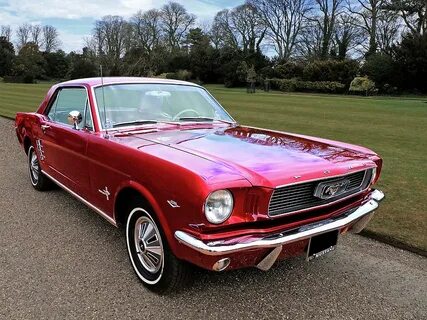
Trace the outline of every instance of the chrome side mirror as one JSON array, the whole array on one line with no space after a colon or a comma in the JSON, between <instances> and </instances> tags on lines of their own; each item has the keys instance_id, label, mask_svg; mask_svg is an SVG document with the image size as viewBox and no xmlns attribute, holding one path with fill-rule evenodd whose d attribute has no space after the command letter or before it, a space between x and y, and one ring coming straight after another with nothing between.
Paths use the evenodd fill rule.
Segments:
<instances>
[{"instance_id":1,"label":"chrome side mirror","mask_svg":"<svg viewBox=\"0 0 427 320\"><path fill-rule=\"evenodd\" d=\"M74 127L74 129L78 129L78 125L82 122L82 116L80 112L78 111L71 111L68 115L68 123Z\"/></svg>"}]
</instances>

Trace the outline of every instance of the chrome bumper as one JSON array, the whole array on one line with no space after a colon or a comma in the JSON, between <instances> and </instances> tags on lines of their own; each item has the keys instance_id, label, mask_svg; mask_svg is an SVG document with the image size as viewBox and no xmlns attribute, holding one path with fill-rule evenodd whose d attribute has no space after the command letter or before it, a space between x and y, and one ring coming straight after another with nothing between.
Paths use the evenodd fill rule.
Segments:
<instances>
[{"instance_id":1,"label":"chrome bumper","mask_svg":"<svg viewBox=\"0 0 427 320\"><path fill-rule=\"evenodd\" d=\"M209 243L205 243L189 234L182 231L175 231L175 237L179 242L204 254L214 256L228 254L250 249L265 248L274 248L294 242L310 238L316 235L343 228L352 225L352 232L357 233L361 231L367 224L372 217L380 202L384 197L384 193L378 190L374 190L371 194L371 198L368 202L357 208L352 210L341 216L310 224L299 227L299 228L268 236L248 242L242 243L228 243L222 246L221 241L217 241Z\"/></svg>"}]
</instances>

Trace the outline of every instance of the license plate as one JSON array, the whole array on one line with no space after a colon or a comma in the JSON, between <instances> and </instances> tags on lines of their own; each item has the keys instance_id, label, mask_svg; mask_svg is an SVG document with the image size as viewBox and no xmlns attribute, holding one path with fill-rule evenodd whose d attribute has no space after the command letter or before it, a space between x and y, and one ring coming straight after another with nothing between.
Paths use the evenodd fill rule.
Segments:
<instances>
[{"instance_id":1,"label":"license plate","mask_svg":"<svg viewBox=\"0 0 427 320\"><path fill-rule=\"evenodd\" d=\"M339 230L337 230L315 236L310 239L307 251L307 261L309 261L322 256L335 250L337 243L339 234Z\"/></svg>"}]
</instances>

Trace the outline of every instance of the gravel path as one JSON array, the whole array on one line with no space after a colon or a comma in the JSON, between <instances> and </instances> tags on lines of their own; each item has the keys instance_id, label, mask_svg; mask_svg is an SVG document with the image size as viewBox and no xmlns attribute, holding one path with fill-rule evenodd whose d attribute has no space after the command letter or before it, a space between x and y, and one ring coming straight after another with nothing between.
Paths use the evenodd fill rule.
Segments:
<instances>
[{"instance_id":1,"label":"gravel path","mask_svg":"<svg viewBox=\"0 0 427 320\"><path fill-rule=\"evenodd\" d=\"M351 319L427 319L427 259L423 257L359 236L349 235L341 238L338 250L330 255L308 264L301 258L289 260L276 266L267 273L254 269L241 270L222 274L199 271L194 274L195 284L182 293L167 297L160 297L147 291L138 281L129 264L122 233L64 191L56 190L45 193L36 192L31 186L27 174L25 155L18 145L11 120L0 119L0 319L128 318L137 319Z\"/></svg>"}]
</instances>

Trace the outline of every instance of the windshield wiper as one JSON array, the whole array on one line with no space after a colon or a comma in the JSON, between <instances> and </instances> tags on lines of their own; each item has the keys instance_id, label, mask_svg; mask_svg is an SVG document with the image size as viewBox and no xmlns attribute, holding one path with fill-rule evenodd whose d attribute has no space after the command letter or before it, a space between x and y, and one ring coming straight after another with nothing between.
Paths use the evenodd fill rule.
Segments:
<instances>
[{"instance_id":1,"label":"windshield wiper","mask_svg":"<svg viewBox=\"0 0 427 320\"><path fill-rule=\"evenodd\" d=\"M122 122L114 124L113 127L118 127L132 125L136 125L151 124L155 124L159 121L153 120L136 120L134 121Z\"/></svg>"},{"instance_id":2,"label":"windshield wiper","mask_svg":"<svg viewBox=\"0 0 427 320\"><path fill-rule=\"evenodd\" d=\"M182 117L178 119L181 121L203 121L210 122L217 121L232 125L236 123L234 122L233 122L225 120L213 118L207 117Z\"/></svg>"},{"instance_id":3,"label":"windshield wiper","mask_svg":"<svg viewBox=\"0 0 427 320\"><path fill-rule=\"evenodd\" d=\"M211 122L215 120L214 118L206 117L181 117L180 116L179 121L207 121Z\"/></svg>"}]
</instances>

